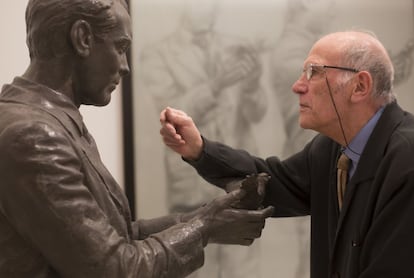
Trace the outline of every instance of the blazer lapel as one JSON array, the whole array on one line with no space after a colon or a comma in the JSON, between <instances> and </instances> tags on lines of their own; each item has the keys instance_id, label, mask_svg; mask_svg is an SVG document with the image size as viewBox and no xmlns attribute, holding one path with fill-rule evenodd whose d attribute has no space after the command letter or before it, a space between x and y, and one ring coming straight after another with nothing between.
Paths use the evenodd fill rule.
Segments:
<instances>
[{"instance_id":1,"label":"blazer lapel","mask_svg":"<svg viewBox=\"0 0 414 278\"><path fill-rule=\"evenodd\" d=\"M387 146L387 143L392 133L402 120L404 112L395 102L387 106L369 138L365 148L362 154L354 175L349 181L344 198L342 209L339 216L333 250L334 253L340 231L343 229L343 226L346 221L346 216L352 206L354 197L358 190L358 186L365 181L373 178L381 161L384 152ZM365 213L362 210L361 213Z\"/></svg>"},{"instance_id":2,"label":"blazer lapel","mask_svg":"<svg viewBox=\"0 0 414 278\"><path fill-rule=\"evenodd\" d=\"M131 216L127 199L122 192L117 183L101 161L94 139L87 131L85 126L79 128L80 123L78 123L79 119L75 119L69 114L65 113L65 112L55 108L50 109L40 108L56 118L78 144L80 146L83 153L88 160L90 164L101 179L119 212L123 215L126 220L128 229L130 230L130 224Z\"/></svg>"},{"instance_id":3,"label":"blazer lapel","mask_svg":"<svg viewBox=\"0 0 414 278\"><path fill-rule=\"evenodd\" d=\"M82 140L84 140L82 145L82 149L87 159L101 179L105 185L114 202L120 211L122 211L123 215L129 219L130 219L130 214L129 209L128 202L125 196L122 192L119 186L107 169L102 162L99 155L94 139L90 135L90 139L88 140L82 136Z\"/></svg>"}]
</instances>

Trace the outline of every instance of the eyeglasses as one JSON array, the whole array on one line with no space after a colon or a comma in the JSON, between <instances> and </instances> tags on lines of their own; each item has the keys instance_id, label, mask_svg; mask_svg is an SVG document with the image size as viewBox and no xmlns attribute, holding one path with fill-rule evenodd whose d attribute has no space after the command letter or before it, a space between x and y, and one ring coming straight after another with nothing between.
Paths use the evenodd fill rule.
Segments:
<instances>
[{"instance_id":1,"label":"eyeglasses","mask_svg":"<svg viewBox=\"0 0 414 278\"><path fill-rule=\"evenodd\" d=\"M352 68L343 67L335 66L321 65L313 64L309 64L304 68L303 72L307 73L306 74L306 77L308 81L310 80L315 72L322 71L322 70L327 68L331 69L335 69L353 72L355 73L359 72L359 70Z\"/></svg>"}]
</instances>

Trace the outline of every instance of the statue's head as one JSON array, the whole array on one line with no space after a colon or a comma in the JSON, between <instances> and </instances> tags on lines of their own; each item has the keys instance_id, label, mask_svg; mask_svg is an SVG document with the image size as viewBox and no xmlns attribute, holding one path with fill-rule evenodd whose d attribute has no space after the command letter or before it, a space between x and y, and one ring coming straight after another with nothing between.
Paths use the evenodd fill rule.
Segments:
<instances>
[{"instance_id":1,"label":"statue's head","mask_svg":"<svg viewBox=\"0 0 414 278\"><path fill-rule=\"evenodd\" d=\"M96 39L102 39L115 26L116 22L112 7L117 2L121 3L126 9L128 4L123 0L29 0L26 11L26 21L27 43L31 58L47 59L66 55L72 48L69 37L71 29L74 23L79 20L84 20L90 24L94 33L93 34Z\"/></svg>"},{"instance_id":2,"label":"statue's head","mask_svg":"<svg viewBox=\"0 0 414 278\"><path fill-rule=\"evenodd\" d=\"M45 64L53 66L53 71L60 71L56 76L63 79L58 82L66 84L66 92L73 100L76 105L87 104L101 106L108 104L111 98L111 93L117 86L123 76L129 73L129 67L127 59L127 51L131 44L132 38L131 20L125 0L29 0L26 12L27 30L27 42L34 70L47 72L49 70ZM42 74L42 80L36 80L43 84L48 84L47 74Z\"/></svg>"}]
</instances>

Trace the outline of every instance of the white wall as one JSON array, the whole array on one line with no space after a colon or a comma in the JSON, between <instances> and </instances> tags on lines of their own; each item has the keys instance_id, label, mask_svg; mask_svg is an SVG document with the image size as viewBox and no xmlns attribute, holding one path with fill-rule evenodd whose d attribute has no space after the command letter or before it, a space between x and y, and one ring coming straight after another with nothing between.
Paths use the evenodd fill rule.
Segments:
<instances>
[{"instance_id":1,"label":"white wall","mask_svg":"<svg viewBox=\"0 0 414 278\"><path fill-rule=\"evenodd\" d=\"M90 132L94 136L101 154L102 159L109 170L122 186L124 181L123 172L123 160L122 129L121 100L121 95L120 88L112 94L112 100L109 106L103 107L95 107L85 106L81 107L81 112L84 116L84 120ZM25 11L27 0L8 0L3 2L0 11L0 36L1 40L0 49L0 85L11 82L14 77L22 74L26 68L29 62L28 51L25 42Z\"/></svg>"}]
</instances>

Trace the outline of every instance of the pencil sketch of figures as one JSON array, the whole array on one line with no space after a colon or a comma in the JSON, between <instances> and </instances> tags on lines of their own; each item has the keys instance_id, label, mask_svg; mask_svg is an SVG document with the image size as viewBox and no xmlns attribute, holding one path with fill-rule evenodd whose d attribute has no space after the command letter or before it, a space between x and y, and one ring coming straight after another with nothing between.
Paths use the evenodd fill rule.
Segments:
<instances>
[{"instance_id":1,"label":"pencil sketch of figures","mask_svg":"<svg viewBox=\"0 0 414 278\"><path fill-rule=\"evenodd\" d=\"M411 38L399 52L395 54L390 51L390 55L394 66L395 74L394 85L398 85L406 81L410 78L412 72L413 64L414 42L414 37L412 33ZM411 6L413 21L414 26L414 0L411 2Z\"/></svg>"},{"instance_id":2,"label":"pencil sketch of figures","mask_svg":"<svg viewBox=\"0 0 414 278\"><path fill-rule=\"evenodd\" d=\"M219 7L218 1L198 0L186 0L180 22L177 30L153 45L148 46L142 53L139 65L144 69L142 77L146 92L151 94L158 113L167 105L184 110L192 117L202 133L210 139L224 142L234 147L245 149L253 153L257 153L257 146L253 139L251 127L262 119L266 112L267 101L259 82L263 70L258 57L258 48L235 36L222 34L214 29ZM164 158L166 173L168 204L170 212L188 211L200 206L219 194L223 194L222 190L206 184L191 167L182 162L180 157L166 149ZM192 277L250 277L259 277L258 261L256 259L258 246L254 245L248 248L236 246L213 246L207 249L205 266Z\"/></svg>"},{"instance_id":3,"label":"pencil sketch of figures","mask_svg":"<svg viewBox=\"0 0 414 278\"><path fill-rule=\"evenodd\" d=\"M397 86L409 79L412 73L413 65L414 40L414 39L410 39L406 44L399 52L395 54L390 51L390 55L394 66L395 74L394 85Z\"/></svg>"}]
</instances>

